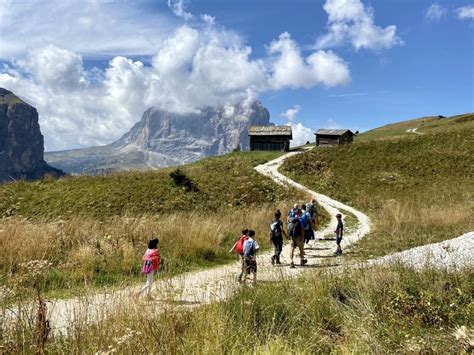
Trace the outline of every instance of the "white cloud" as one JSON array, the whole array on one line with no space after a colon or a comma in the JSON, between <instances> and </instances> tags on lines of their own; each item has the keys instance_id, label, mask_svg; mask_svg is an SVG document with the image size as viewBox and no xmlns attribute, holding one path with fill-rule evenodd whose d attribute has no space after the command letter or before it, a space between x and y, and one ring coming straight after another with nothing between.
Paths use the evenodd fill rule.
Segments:
<instances>
[{"instance_id":1,"label":"white cloud","mask_svg":"<svg viewBox=\"0 0 474 355\"><path fill-rule=\"evenodd\" d=\"M304 59L301 55L300 50L296 42L292 40L290 34L286 32L280 35L278 39L271 42L269 48L269 53L276 56L272 66L272 76L270 83L274 89L285 87L293 88L300 87L308 88L320 84L328 86L333 86L347 84L350 80L350 75L348 65L339 57L331 51L324 51L320 50L313 53Z\"/></svg>"},{"instance_id":2,"label":"white cloud","mask_svg":"<svg viewBox=\"0 0 474 355\"><path fill-rule=\"evenodd\" d=\"M318 38L315 47L318 49L332 47L344 44L346 42L351 43L354 48L380 49L389 48L395 45L400 45L404 43L396 34L396 26L392 25L383 28L374 24L374 12L372 8L363 4L360 0L326 0L323 8L328 14L328 32Z\"/></svg>"},{"instance_id":3,"label":"white cloud","mask_svg":"<svg viewBox=\"0 0 474 355\"><path fill-rule=\"evenodd\" d=\"M186 12L185 5L185 0L168 0L168 7L172 10L175 15L182 18L186 20L189 20L193 18L192 14L188 12Z\"/></svg>"},{"instance_id":4,"label":"white cloud","mask_svg":"<svg viewBox=\"0 0 474 355\"><path fill-rule=\"evenodd\" d=\"M293 107L288 109L284 112L281 113L280 116L281 117L288 119L290 122L294 121L294 120L299 112L300 112L301 107L298 105L294 105Z\"/></svg>"},{"instance_id":5,"label":"white cloud","mask_svg":"<svg viewBox=\"0 0 474 355\"><path fill-rule=\"evenodd\" d=\"M215 17L212 16L207 14L201 14L200 17L204 22L211 26L215 24Z\"/></svg>"},{"instance_id":6,"label":"white cloud","mask_svg":"<svg viewBox=\"0 0 474 355\"><path fill-rule=\"evenodd\" d=\"M426 11L425 15L425 19L426 18L430 20L438 20L445 15L446 15L447 11L445 8L440 5L436 3L430 5Z\"/></svg>"},{"instance_id":7,"label":"white cloud","mask_svg":"<svg viewBox=\"0 0 474 355\"><path fill-rule=\"evenodd\" d=\"M75 53L68 50L62 49L51 44L41 48L35 48L29 51L25 60L22 66L30 72L40 84L53 88L64 89L70 87L74 87L86 84L85 72L84 71L82 57Z\"/></svg>"},{"instance_id":8,"label":"white cloud","mask_svg":"<svg viewBox=\"0 0 474 355\"><path fill-rule=\"evenodd\" d=\"M291 123L291 122L286 125L293 127L292 128L293 139L291 142L291 146L296 147L294 146L299 146L305 144L309 141L311 144L315 139L314 132L300 123Z\"/></svg>"},{"instance_id":9,"label":"white cloud","mask_svg":"<svg viewBox=\"0 0 474 355\"><path fill-rule=\"evenodd\" d=\"M96 1L92 0L78 1L47 0L49 1L0 1L0 58L7 60L25 55L30 48L43 47L52 44L60 48L64 48L84 56L103 57L108 57L116 55L153 55L161 45L163 40L176 28L175 20L164 14L149 11L138 6L134 6L134 2L115 1Z\"/></svg>"},{"instance_id":10,"label":"white cloud","mask_svg":"<svg viewBox=\"0 0 474 355\"><path fill-rule=\"evenodd\" d=\"M283 33L268 45L268 54L259 58L252 57L252 48L246 45L240 36L230 31L215 28L210 17L202 20L210 25L194 28L185 24L171 32L166 25L150 27L151 14L141 13L143 22L127 20L125 3L112 3L108 12L101 2L85 2L83 8L71 2L20 3L19 10L10 8L0 0L0 18L23 29L13 36L0 36L0 59L12 54L16 57L0 70L0 86L11 90L37 108L47 151L110 143L121 136L139 119L144 110L151 106L174 112L191 112L206 106L227 105L239 101L250 102L263 92L285 88L310 88L316 85L334 86L350 82L349 65L331 51L318 50L303 56L298 45L288 33ZM84 56L91 54L100 56L114 52L104 70L84 65ZM127 53L147 53L152 55L150 63L130 58ZM307 137L308 133L301 124L294 124L299 136ZM49 11L58 18L58 22L43 21ZM22 13L28 6L30 11L30 18ZM130 9L134 18L138 18L137 9ZM0 22L1 33L5 33L6 25ZM67 30L59 31L61 25Z\"/></svg>"},{"instance_id":11,"label":"white cloud","mask_svg":"<svg viewBox=\"0 0 474 355\"><path fill-rule=\"evenodd\" d=\"M455 10L456 13L458 18L462 20L469 19L474 19L474 5L465 5L467 6L460 7L456 9Z\"/></svg>"}]
</instances>

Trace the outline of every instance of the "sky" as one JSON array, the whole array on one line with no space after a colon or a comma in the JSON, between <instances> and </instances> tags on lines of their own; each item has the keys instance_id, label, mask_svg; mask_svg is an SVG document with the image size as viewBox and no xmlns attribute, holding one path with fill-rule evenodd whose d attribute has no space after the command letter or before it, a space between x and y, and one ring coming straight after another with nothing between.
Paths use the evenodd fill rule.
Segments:
<instances>
[{"instance_id":1,"label":"sky","mask_svg":"<svg viewBox=\"0 0 474 355\"><path fill-rule=\"evenodd\" d=\"M295 145L314 139L313 133L319 128L346 128L360 132L392 122L431 115L452 115L474 111L474 2L469 0L215 0L84 1L40 0L0 0L0 86L10 90L38 109L46 151L84 147L111 143L131 128L146 109L152 106L178 113L195 112L206 106L226 106L241 102L245 104L257 99L270 111L271 122L293 126Z\"/></svg>"}]
</instances>

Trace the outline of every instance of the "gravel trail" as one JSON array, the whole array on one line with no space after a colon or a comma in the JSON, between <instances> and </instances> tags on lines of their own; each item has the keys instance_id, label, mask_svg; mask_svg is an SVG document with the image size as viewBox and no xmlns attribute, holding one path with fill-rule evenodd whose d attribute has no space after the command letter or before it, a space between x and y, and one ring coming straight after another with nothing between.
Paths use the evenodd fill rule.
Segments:
<instances>
[{"instance_id":1,"label":"gravel trail","mask_svg":"<svg viewBox=\"0 0 474 355\"><path fill-rule=\"evenodd\" d=\"M240 268L240 261L228 265L187 273L167 279L158 279L154 284L152 292L154 300L136 299L135 294L141 285L89 296L47 301L47 313L51 328L53 333L73 334L75 328L87 324L100 322L115 312L132 312L145 309L149 312L161 312L171 305L175 307L194 307L220 301L230 297L243 286L236 281ZM300 152L292 152L254 168L260 173L271 178L280 184L293 186L316 198L321 206L327 210L332 217L329 225L316 233L316 241L311 241L305 251L308 264L303 267L289 268L289 242L284 245L282 256L282 266L272 266L270 262L272 251L262 253L257 257L258 265L258 281L278 281L298 276L303 272L318 268L337 267L344 259L333 257L336 242L321 238L334 231L336 223L335 214L349 212L358 218L358 226L345 234L342 243L343 250L370 232L370 220L367 215L349 206L313 191L279 173L278 169L284 160ZM415 265L419 265L418 259L429 250L429 254L438 257L442 254L445 261L449 259L444 255L449 251L454 259L461 260L459 256L467 251L472 257L473 249L473 232L448 242L416 248L400 253L369 261L369 265L394 262L403 262L408 260ZM0 315L0 321L11 322L22 312L31 315L35 305L30 304L21 309L9 309L4 315ZM473 258L462 258L464 264L472 264ZM261 240L269 236L257 236L257 240ZM450 261L446 261L445 265L455 265Z\"/></svg>"}]
</instances>

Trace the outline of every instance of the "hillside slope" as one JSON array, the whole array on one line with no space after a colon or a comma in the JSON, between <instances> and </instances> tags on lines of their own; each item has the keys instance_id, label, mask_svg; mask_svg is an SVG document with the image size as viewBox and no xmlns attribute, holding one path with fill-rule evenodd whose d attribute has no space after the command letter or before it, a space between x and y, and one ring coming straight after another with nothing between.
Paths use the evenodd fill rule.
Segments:
<instances>
[{"instance_id":1,"label":"hillside slope","mask_svg":"<svg viewBox=\"0 0 474 355\"><path fill-rule=\"evenodd\" d=\"M359 254L364 256L381 255L393 251L399 251L419 245L440 241L454 237L474 229L474 205L473 201L474 191L474 130L472 118L466 115L463 123L455 120L445 123L444 127L432 126L433 132L422 135L409 134L405 137L394 136L381 139L360 140L351 145L332 148L317 148L308 153L291 158L282 166L282 172L317 191L367 212L374 222L374 232L362 240L357 249ZM406 127L404 122L399 127Z\"/></svg>"},{"instance_id":2,"label":"hillside slope","mask_svg":"<svg viewBox=\"0 0 474 355\"><path fill-rule=\"evenodd\" d=\"M176 169L170 168L157 171L116 173L108 176L89 176L69 177L58 180L48 179L32 183L20 182L0 186L0 216L16 216L40 219L46 218L51 219L85 216L100 218L115 216L139 216L147 214L202 211L212 212L225 208L243 208L286 200L293 192L274 184L270 179L260 176L252 167L277 156L281 153L253 152L255 153L235 153L219 157L205 159L196 163L180 167L184 174L198 186L197 191L188 191L174 182L169 174Z\"/></svg>"},{"instance_id":3,"label":"hillside slope","mask_svg":"<svg viewBox=\"0 0 474 355\"><path fill-rule=\"evenodd\" d=\"M468 113L449 117L429 116L388 124L357 135L355 139L357 141L366 141L376 139L391 138L395 137L399 138L404 137L411 136L415 133L421 134L434 133L440 133L447 130L459 130L474 129L474 113Z\"/></svg>"}]
</instances>

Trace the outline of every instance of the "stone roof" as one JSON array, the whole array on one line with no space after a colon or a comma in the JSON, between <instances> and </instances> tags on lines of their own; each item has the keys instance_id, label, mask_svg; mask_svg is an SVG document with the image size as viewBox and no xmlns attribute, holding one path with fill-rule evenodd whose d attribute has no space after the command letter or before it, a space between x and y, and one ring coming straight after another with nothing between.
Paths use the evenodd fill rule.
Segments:
<instances>
[{"instance_id":1,"label":"stone roof","mask_svg":"<svg viewBox=\"0 0 474 355\"><path fill-rule=\"evenodd\" d=\"M349 132L352 134L353 134L350 130L346 129L319 129L315 134L319 135L323 135L340 136L344 134L344 133Z\"/></svg>"},{"instance_id":2,"label":"stone roof","mask_svg":"<svg viewBox=\"0 0 474 355\"><path fill-rule=\"evenodd\" d=\"M270 125L268 126L251 126L249 129L249 136L289 136L291 140L292 138L292 130L291 126L281 125L278 126L274 125Z\"/></svg>"}]
</instances>

